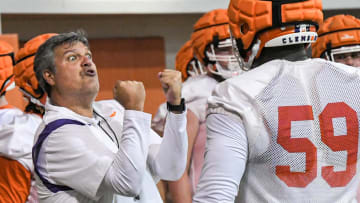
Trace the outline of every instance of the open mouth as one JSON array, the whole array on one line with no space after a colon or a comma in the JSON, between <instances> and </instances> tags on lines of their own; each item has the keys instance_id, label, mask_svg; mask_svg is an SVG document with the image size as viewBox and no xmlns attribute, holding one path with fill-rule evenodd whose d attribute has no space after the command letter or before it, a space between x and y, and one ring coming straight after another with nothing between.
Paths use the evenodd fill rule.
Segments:
<instances>
[{"instance_id":1,"label":"open mouth","mask_svg":"<svg viewBox=\"0 0 360 203\"><path fill-rule=\"evenodd\" d=\"M86 70L85 71L85 75L88 76L92 76L90 77L96 76L96 71L92 69L88 69Z\"/></svg>"}]
</instances>

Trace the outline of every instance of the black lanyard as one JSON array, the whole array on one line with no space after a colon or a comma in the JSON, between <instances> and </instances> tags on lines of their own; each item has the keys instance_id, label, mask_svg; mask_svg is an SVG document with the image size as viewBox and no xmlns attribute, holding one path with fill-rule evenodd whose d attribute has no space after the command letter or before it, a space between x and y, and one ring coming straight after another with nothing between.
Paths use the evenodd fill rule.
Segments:
<instances>
[{"instance_id":1,"label":"black lanyard","mask_svg":"<svg viewBox=\"0 0 360 203\"><path fill-rule=\"evenodd\" d=\"M94 110L95 115L99 117L105 122L107 126L110 130L114 136L114 137L116 141L117 146L119 149L119 142L117 138L116 134L109 124L106 119L95 111ZM105 133L111 140L115 143L115 142L111 135L102 127L100 123L102 122L100 121L99 120L98 125Z\"/></svg>"},{"instance_id":2,"label":"black lanyard","mask_svg":"<svg viewBox=\"0 0 360 203\"><path fill-rule=\"evenodd\" d=\"M109 129L110 129L114 136L115 137L118 148L119 148L119 143L117 137L115 133L105 118L103 117L95 111L93 112L102 119L107 125ZM114 140L109 134L100 124L101 120L100 122L99 120L98 125L107 135L115 144L115 142ZM136 201L140 200L140 195L136 195L138 196L134 197L134 201Z\"/></svg>"}]
</instances>

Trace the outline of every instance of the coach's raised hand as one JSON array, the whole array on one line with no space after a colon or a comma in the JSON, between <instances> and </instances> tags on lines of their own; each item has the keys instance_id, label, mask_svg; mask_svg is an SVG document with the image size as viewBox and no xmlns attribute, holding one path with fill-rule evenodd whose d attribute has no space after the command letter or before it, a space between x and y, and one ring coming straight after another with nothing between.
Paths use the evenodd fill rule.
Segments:
<instances>
[{"instance_id":1,"label":"coach's raised hand","mask_svg":"<svg viewBox=\"0 0 360 203\"><path fill-rule=\"evenodd\" d=\"M146 95L144 86L142 82L134 81L122 81L118 80L117 82L116 80L115 86L113 90L114 98L117 101L127 110L132 110L143 111L144 107L145 97Z\"/></svg>"},{"instance_id":2,"label":"coach's raised hand","mask_svg":"<svg viewBox=\"0 0 360 203\"><path fill-rule=\"evenodd\" d=\"M162 72L159 72L158 76L163 89L166 97L167 101L168 102L173 105L180 105L181 101L181 88L182 84L181 77L181 72L175 70L171 70L167 69Z\"/></svg>"}]
</instances>

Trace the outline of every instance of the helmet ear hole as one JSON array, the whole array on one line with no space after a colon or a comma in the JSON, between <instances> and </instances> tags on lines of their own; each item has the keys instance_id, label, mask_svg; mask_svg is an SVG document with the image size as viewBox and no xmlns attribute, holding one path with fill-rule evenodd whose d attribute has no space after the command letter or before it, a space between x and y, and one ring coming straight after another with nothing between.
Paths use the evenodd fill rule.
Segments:
<instances>
[{"instance_id":1,"label":"helmet ear hole","mask_svg":"<svg viewBox=\"0 0 360 203\"><path fill-rule=\"evenodd\" d=\"M238 27L240 27L240 31L243 35L247 34L247 33L249 30L249 25L247 23L243 23Z\"/></svg>"}]
</instances>

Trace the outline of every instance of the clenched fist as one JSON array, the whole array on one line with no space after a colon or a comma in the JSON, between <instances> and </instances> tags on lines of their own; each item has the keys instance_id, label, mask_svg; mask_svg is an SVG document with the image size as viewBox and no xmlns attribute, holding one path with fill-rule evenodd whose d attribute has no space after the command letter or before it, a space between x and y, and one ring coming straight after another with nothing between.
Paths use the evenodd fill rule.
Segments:
<instances>
[{"instance_id":1,"label":"clenched fist","mask_svg":"<svg viewBox=\"0 0 360 203\"><path fill-rule=\"evenodd\" d=\"M144 107L145 97L146 95L144 86L142 82L134 81L122 81L118 80L117 82L116 80L115 86L113 90L114 98L117 101L127 110L132 110L143 111Z\"/></svg>"},{"instance_id":2,"label":"clenched fist","mask_svg":"<svg viewBox=\"0 0 360 203\"><path fill-rule=\"evenodd\" d=\"M181 76L181 72L174 70L165 69L163 72L159 72L158 76L168 102L173 105L180 105L181 101L181 89L182 83Z\"/></svg>"}]
</instances>

